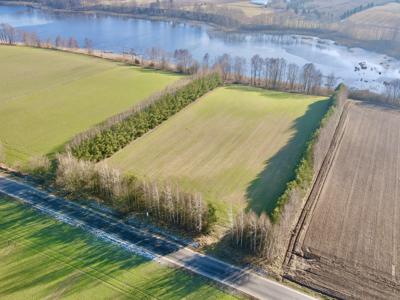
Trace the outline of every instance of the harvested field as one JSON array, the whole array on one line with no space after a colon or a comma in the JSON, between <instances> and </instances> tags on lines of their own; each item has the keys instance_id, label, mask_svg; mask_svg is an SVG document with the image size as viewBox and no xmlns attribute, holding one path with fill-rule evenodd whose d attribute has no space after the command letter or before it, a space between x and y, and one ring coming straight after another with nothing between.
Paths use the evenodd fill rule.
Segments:
<instances>
[{"instance_id":1,"label":"harvested field","mask_svg":"<svg viewBox=\"0 0 400 300\"><path fill-rule=\"evenodd\" d=\"M177 80L180 76L171 74L128 66L118 63L77 54L65 53L57 51L19 47L0 46L0 113L1 117L0 128L0 140L5 148L7 163L11 164L26 161L33 156L50 154L58 150L67 142L78 133L83 131L111 116L125 110Z\"/></svg>"},{"instance_id":2,"label":"harvested field","mask_svg":"<svg viewBox=\"0 0 400 300\"><path fill-rule=\"evenodd\" d=\"M314 209L310 214L300 237L296 252L291 264L292 270L289 274L296 280L325 291L338 297L361 299L399 299L400 295L400 128L400 110L388 107L362 103L352 103L349 108L346 124L340 144L336 148L335 156L322 186L318 187L319 191Z\"/></svg>"},{"instance_id":3,"label":"harvested field","mask_svg":"<svg viewBox=\"0 0 400 300\"><path fill-rule=\"evenodd\" d=\"M201 277L168 267L135 255L119 247L106 242L87 233L83 229L77 228L61 223L39 213L9 198L0 195L0 298L17 300L34 299L189 299L233 299L235 298L221 291Z\"/></svg>"},{"instance_id":4,"label":"harvested field","mask_svg":"<svg viewBox=\"0 0 400 300\"><path fill-rule=\"evenodd\" d=\"M257 211L271 212L275 207L277 199L285 189L287 182L293 178L295 169L307 141L327 109L328 103L323 97L318 97L276 92L238 86L232 86L217 89L181 111L153 131L138 139L109 159L109 164L127 173L161 179L171 179L178 182L187 189L201 192L207 201L217 207L219 216L226 218L229 210L248 206Z\"/></svg>"},{"instance_id":5,"label":"harvested field","mask_svg":"<svg viewBox=\"0 0 400 300\"><path fill-rule=\"evenodd\" d=\"M379 40L400 41L400 37L398 34L398 30L400 26L400 3L391 3L381 6L377 6L353 15L344 22L344 26L354 37L369 40Z\"/></svg>"}]
</instances>

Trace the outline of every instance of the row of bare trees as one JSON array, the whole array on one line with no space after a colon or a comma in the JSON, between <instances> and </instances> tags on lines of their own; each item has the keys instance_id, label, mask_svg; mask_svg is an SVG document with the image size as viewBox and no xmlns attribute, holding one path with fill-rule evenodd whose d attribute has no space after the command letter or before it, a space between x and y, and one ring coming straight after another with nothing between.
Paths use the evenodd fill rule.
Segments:
<instances>
[{"instance_id":1,"label":"row of bare trees","mask_svg":"<svg viewBox=\"0 0 400 300\"><path fill-rule=\"evenodd\" d=\"M214 207L206 203L203 199L201 194L183 191L177 184L165 182L161 183L153 180L140 180L131 176L124 176L117 170L109 167L104 163L96 164L86 161L78 160L69 153L57 156L57 169L56 182L59 187L73 196L78 196L95 197L125 214L134 213L140 213L156 222L174 226L195 234L207 232L216 220Z\"/></svg>"},{"instance_id":2,"label":"row of bare trees","mask_svg":"<svg viewBox=\"0 0 400 300\"><path fill-rule=\"evenodd\" d=\"M250 68L250 81L252 85L275 89L282 89L301 92L308 94L319 93L322 87L324 87L330 90L336 85L337 80L334 74L327 76L325 80L321 71L316 68L314 64L308 63L301 67L293 63L288 63L284 58L263 58L258 55L254 55L251 60Z\"/></svg>"},{"instance_id":3,"label":"row of bare trees","mask_svg":"<svg viewBox=\"0 0 400 300\"><path fill-rule=\"evenodd\" d=\"M288 63L284 58L263 58L259 55L254 55L249 62L243 57L238 56L234 57L228 54L223 54L212 60L209 54L205 54L200 64L195 60L189 50L185 49L178 49L171 53L160 48L154 47L147 50L141 59L134 49L130 49L129 53L124 52L124 57L132 63L136 64L149 66L154 68L188 74L194 74L200 71L218 70L223 80L238 83L249 84L255 86L273 89L294 91L309 94L316 94L321 93L321 90L332 90L337 82L337 78L332 74L325 77L311 62L301 67L293 63ZM36 33L31 33L23 31L18 31L8 24L3 24L0 31L0 41L9 44L14 44L20 41L24 44L37 47L56 48L63 49L67 48L76 50L80 47L78 42L74 37L66 38L59 36L55 37L54 44L50 39L44 42L40 40ZM93 43L90 39L86 38L83 43L83 47L89 54L93 54Z\"/></svg>"},{"instance_id":4,"label":"row of bare trees","mask_svg":"<svg viewBox=\"0 0 400 300\"><path fill-rule=\"evenodd\" d=\"M228 54L224 54L216 58L213 64L210 63L210 58L207 53L203 59L201 66L202 70L210 68L218 70L224 80L236 83L249 84L253 86L279 90L294 91L309 94L318 94L325 90L332 91L336 85L338 80L332 72L329 76L324 76L321 71L316 68L314 64L309 63L301 67L293 63L289 63L283 58L263 58L258 54L253 56L249 62L243 57L238 56L232 57Z\"/></svg>"}]
</instances>

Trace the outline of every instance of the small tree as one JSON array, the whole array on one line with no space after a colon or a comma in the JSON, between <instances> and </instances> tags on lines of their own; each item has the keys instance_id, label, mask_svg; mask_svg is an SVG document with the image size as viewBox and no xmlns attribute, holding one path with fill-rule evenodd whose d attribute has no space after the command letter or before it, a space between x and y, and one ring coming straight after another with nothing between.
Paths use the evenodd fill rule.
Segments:
<instances>
[{"instance_id":1,"label":"small tree","mask_svg":"<svg viewBox=\"0 0 400 300\"><path fill-rule=\"evenodd\" d=\"M337 83L337 78L336 78L334 73L331 73L331 74L327 76L326 81L326 85L329 90L333 90L335 87Z\"/></svg>"},{"instance_id":2,"label":"small tree","mask_svg":"<svg viewBox=\"0 0 400 300\"><path fill-rule=\"evenodd\" d=\"M73 49L78 49L79 47L79 45L77 41L74 37L70 37L68 41L68 45L67 43L68 48Z\"/></svg>"},{"instance_id":3,"label":"small tree","mask_svg":"<svg viewBox=\"0 0 400 300\"><path fill-rule=\"evenodd\" d=\"M91 40L87 38L85 38L84 43L84 47L90 55L91 54L93 53L93 44L92 40Z\"/></svg>"}]
</instances>

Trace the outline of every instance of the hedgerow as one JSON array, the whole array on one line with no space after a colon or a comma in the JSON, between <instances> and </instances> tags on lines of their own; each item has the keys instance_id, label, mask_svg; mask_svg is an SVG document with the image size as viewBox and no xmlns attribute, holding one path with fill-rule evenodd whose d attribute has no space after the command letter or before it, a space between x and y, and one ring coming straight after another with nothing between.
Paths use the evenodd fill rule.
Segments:
<instances>
[{"instance_id":1,"label":"hedgerow","mask_svg":"<svg viewBox=\"0 0 400 300\"><path fill-rule=\"evenodd\" d=\"M146 105L121 114L107 121L91 131L76 138L67 145L67 148L76 158L93 161L100 161L111 156L137 138L159 125L173 115L203 95L221 85L222 81L220 75L216 73L208 73L194 77L187 83L174 90L167 90L159 95L156 99L151 99Z\"/></svg>"},{"instance_id":2,"label":"hedgerow","mask_svg":"<svg viewBox=\"0 0 400 300\"><path fill-rule=\"evenodd\" d=\"M295 171L295 175L294 179L288 183L285 191L278 200L275 208L271 215L271 219L274 223L278 221L281 214L283 208L288 201L293 190L296 189L303 191L307 190L311 183L314 175L314 147L319 137L321 129L325 126L331 116L334 112L338 104L338 99L343 92L347 88L343 85L340 85L335 91L329 100L329 109L321 120L319 128L315 131L309 141L301 159Z\"/></svg>"}]
</instances>

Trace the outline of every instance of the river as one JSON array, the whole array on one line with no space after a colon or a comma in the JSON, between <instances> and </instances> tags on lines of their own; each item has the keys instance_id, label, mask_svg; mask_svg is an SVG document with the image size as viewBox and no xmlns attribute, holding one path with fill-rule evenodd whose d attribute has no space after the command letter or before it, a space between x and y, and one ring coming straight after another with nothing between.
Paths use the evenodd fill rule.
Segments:
<instances>
[{"instance_id":1,"label":"river","mask_svg":"<svg viewBox=\"0 0 400 300\"><path fill-rule=\"evenodd\" d=\"M353 88L362 89L369 89L373 91L382 91L384 81L400 77L400 61L385 55L358 48L350 48L339 45L332 41L312 37L293 35L277 35L240 33L224 33L216 31L205 25L196 25L180 22L147 20L123 17L102 15L62 14L19 6L0 6L0 23L7 23L19 29L35 32L43 39L55 39L58 35L66 37L74 36L82 46L85 38L90 38L93 42L94 48L108 51L121 52L134 49L136 53L145 54L147 49L154 47L158 47L170 52L180 48L188 49L198 61L207 53L213 58L224 53L234 56L243 56L249 61L253 55L258 54L264 57L284 57L288 62L303 65L312 61L326 76L333 72L340 80Z\"/></svg>"}]
</instances>

